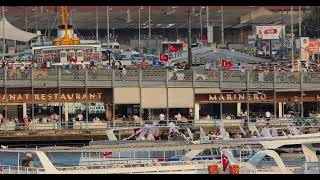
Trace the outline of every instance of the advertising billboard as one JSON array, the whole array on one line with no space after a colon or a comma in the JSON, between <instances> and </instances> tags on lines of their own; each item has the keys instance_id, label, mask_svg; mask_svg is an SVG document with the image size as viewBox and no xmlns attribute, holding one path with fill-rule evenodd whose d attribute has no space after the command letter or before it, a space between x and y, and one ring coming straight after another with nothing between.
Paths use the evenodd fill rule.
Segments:
<instances>
[{"instance_id":1,"label":"advertising billboard","mask_svg":"<svg viewBox=\"0 0 320 180\"><path fill-rule=\"evenodd\" d=\"M257 37L261 39L266 40L280 39L284 34L285 30L285 26L256 26L256 33Z\"/></svg>"}]
</instances>

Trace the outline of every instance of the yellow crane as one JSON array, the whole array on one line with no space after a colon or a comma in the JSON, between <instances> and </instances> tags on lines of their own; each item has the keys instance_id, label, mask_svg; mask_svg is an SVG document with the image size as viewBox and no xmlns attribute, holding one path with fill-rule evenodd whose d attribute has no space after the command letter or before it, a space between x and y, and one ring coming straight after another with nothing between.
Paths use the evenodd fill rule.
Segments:
<instances>
[{"instance_id":1,"label":"yellow crane","mask_svg":"<svg viewBox=\"0 0 320 180\"><path fill-rule=\"evenodd\" d=\"M62 6L60 7L61 15L62 26L64 30L64 37L62 39L58 38L53 39L54 45L75 45L79 44L80 40L79 38L75 37L71 37L69 36L68 21L68 11L66 6Z\"/></svg>"}]
</instances>

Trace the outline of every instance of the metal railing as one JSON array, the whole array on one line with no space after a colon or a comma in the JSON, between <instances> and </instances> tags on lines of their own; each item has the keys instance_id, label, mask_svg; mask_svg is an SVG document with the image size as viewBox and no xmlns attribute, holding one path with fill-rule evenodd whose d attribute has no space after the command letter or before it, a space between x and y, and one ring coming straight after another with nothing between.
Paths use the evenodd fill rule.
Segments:
<instances>
[{"instance_id":1,"label":"metal railing","mask_svg":"<svg viewBox=\"0 0 320 180\"><path fill-rule=\"evenodd\" d=\"M139 128L150 125L154 124L158 127L168 127L169 123L173 123L178 126L183 128L192 126L203 127L209 126L210 127L219 127L221 123L221 119L217 119L205 120L207 119L193 120L190 119L185 121L169 120L165 120L161 121L157 120L126 121L103 121L97 122L87 121L77 121L59 122L61 121L42 123L36 122L32 122L27 125L24 123L7 122L0 124L0 132L9 131L31 131L29 132L48 130L67 130L65 129L74 130L99 130L114 129ZM268 124L273 127L285 127L293 125L304 128L315 127L320 127L319 120L314 119L310 118L300 118L296 119L288 118L273 118L267 121L265 118L250 118L249 120L250 123L254 123L258 127L264 127ZM248 121L245 117L245 119L222 119L224 127L233 127L246 126Z\"/></svg>"},{"instance_id":2,"label":"metal railing","mask_svg":"<svg viewBox=\"0 0 320 180\"><path fill-rule=\"evenodd\" d=\"M85 81L86 79L89 81L162 81L174 81L189 82L193 81L198 82L218 82L219 80L222 82L235 82L246 83L247 80L252 83L269 83L273 82L280 83L316 83L320 82L320 72L292 72L270 71L252 71L248 72L232 71L222 71L220 74L220 70L177 70L142 70L140 74L140 70L125 70L127 71L101 69L97 70L79 69L28 69L24 70L14 69L2 69L0 72L0 80L31 80L33 76L33 80L52 81L58 81L59 77L63 81L68 80L77 81L75 80ZM219 77L221 73L222 77Z\"/></svg>"},{"instance_id":3,"label":"metal railing","mask_svg":"<svg viewBox=\"0 0 320 180\"><path fill-rule=\"evenodd\" d=\"M42 168L32 167L16 166L1 165L0 168L0 174L40 174L45 172L46 171Z\"/></svg>"}]
</instances>

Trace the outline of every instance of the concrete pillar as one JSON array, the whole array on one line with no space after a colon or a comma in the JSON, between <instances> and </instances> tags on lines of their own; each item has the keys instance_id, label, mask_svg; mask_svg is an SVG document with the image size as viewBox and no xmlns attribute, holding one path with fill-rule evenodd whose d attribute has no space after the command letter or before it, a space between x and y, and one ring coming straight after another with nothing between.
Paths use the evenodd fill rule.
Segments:
<instances>
[{"instance_id":1,"label":"concrete pillar","mask_svg":"<svg viewBox=\"0 0 320 180\"><path fill-rule=\"evenodd\" d=\"M241 103L237 103L237 116L239 117L241 113Z\"/></svg>"},{"instance_id":2,"label":"concrete pillar","mask_svg":"<svg viewBox=\"0 0 320 180\"><path fill-rule=\"evenodd\" d=\"M68 103L66 102L65 101L63 105L64 107L64 115L65 119L64 117L66 123L68 120Z\"/></svg>"},{"instance_id":3,"label":"concrete pillar","mask_svg":"<svg viewBox=\"0 0 320 180\"><path fill-rule=\"evenodd\" d=\"M278 113L279 111L279 118L283 117L283 103L281 102L280 101L278 105L279 105Z\"/></svg>"},{"instance_id":4,"label":"concrete pillar","mask_svg":"<svg viewBox=\"0 0 320 180\"><path fill-rule=\"evenodd\" d=\"M23 113L23 117L27 116L27 104L25 103L22 104Z\"/></svg>"},{"instance_id":5,"label":"concrete pillar","mask_svg":"<svg viewBox=\"0 0 320 180\"><path fill-rule=\"evenodd\" d=\"M199 103L195 103L194 110L194 119L195 121L199 121L200 119L200 107Z\"/></svg>"}]
</instances>

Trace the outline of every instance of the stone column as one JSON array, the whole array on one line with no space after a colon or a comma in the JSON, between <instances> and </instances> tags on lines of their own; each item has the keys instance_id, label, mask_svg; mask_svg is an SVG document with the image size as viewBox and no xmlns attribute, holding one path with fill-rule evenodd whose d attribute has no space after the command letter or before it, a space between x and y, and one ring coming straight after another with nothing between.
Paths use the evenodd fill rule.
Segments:
<instances>
[{"instance_id":1,"label":"stone column","mask_svg":"<svg viewBox=\"0 0 320 180\"><path fill-rule=\"evenodd\" d=\"M68 117L68 103L66 102L65 101L63 105L64 107L64 112L65 122L67 122L69 118Z\"/></svg>"},{"instance_id":2,"label":"stone column","mask_svg":"<svg viewBox=\"0 0 320 180\"><path fill-rule=\"evenodd\" d=\"M278 111L279 109L278 113L279 111L279 118L283 117L283 103L281 102L280 101L278 105L279 105L278 109L279 107Z\"/></svg>"},{"instance_id":3,"label":"stone column","mask_svg":"<svg viewBox=\"0 0 320 180\"><path fill-rule=\"evenodd\" d=\"M194 119L195 121L199 121L200 119L200 107L199 103L195 103L194 108Z\"/></svg>"},{"instance_id":4,"label":"stone column","mask_svg":"<svg viewBox=\"0 0 320 180\"><path fill-rule=\"evenodd\" d=\"M241 103L237 103L237 116L239 117L241 113Z\"/></svg>"}]
</instances>

